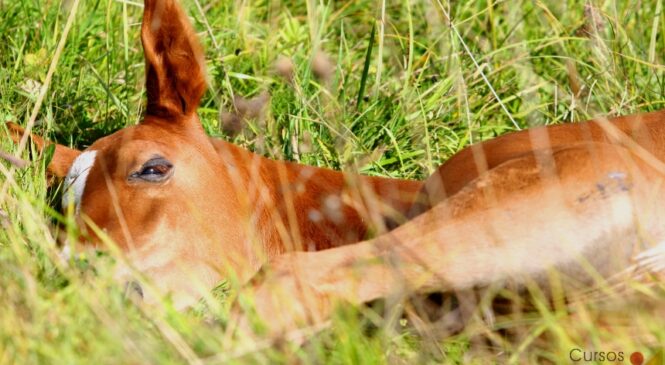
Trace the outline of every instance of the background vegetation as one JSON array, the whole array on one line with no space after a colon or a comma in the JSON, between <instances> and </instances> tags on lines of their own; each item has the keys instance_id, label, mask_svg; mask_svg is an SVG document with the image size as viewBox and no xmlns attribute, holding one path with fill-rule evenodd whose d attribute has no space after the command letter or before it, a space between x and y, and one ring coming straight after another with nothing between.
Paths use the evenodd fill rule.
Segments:
<instances>
[{"instance_id":1,"label":"background vegetation","mask_svg":"<svg viewBox=\"0 0 665 365\"><path fill-rule=\"evenodd\" d=\"M185 6L205 46L211 86L199 111L207 132L268 156L377 175L421 179L463 146L533 125L575 122L599 114L619 115L665 108L665 14L660 0L620 1L408 1L402 0L292 1L262 0L249 1L185 0ZM465 331L447 338L408 319L378 316L370 310L340 312L333 326L301 348L233 339L223 330L228 306L176 314L168 306L145 313L125 300L121 289L109 280L105 255L72 262L57 260L54 222L68 223L53 195L47 192L42 158L28 168L18 171L3 162L0 174L0 363L166 363L271 362L358 363L466 362L568 363L570 350L625 352L642 351L648 358L665 342L665 317L657 304L664 296L660 287L639 287L630 305L608 305L606 299L572 307L539 307L525 316L488 319L480 313L471 314ZM83 148L101 136L141 120L144 98L144 68L139 37L142 2L129 0L33 0L0 0L0 121L27 123L43 86L47 91L37 118L37 132L59 142ZM244 122L242 131L233 138L223 131L222 113L236 113L238 96L250 98L267 91L271 97L263 114ZM71 10L78 11L51 81L46 77ZM1 140L2 150L12 152L16 147L5 137ZM292 61L292 76L284 66L284 57Z\"/></svg>"}]
</instances>

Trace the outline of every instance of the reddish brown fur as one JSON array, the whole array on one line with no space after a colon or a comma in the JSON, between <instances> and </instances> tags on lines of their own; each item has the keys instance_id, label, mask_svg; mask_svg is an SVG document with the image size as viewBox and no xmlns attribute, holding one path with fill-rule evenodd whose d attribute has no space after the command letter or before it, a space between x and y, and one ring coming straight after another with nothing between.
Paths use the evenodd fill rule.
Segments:
<instances>
[{"instance_id":1,"label":"reddish brown fur","mask_svg":"<svg viewBox=\"0 0 665 365\"><path fill-rule=\"evenodd\" d=\"M331 170L266 159L224 141L210 138L206 135L195 112L206 85L203 54L189 21L175 0L147 0L145 4L141 38L144 46L148 103L144 120L137 126L128 127L93 143L87 150L97 153L81 198L80 221L89 223L90 243L97 245L102 237L97 231L98 227L121 248L138 268L157 280L165 291L189 292L193 289L187 275L194 275L208 287L230 273L246 279L266 260L287 251L298 250L318 250L344 245L368 238L369 230L381 231L385 222L399 221L405 216L423 182L358 176ZM154 156L160 156L173 164L173 176L164 182L154 183L133 180L129 177ZM63 177L80 152L57 145L56 155L49 167L50 173ZM332 207L326 207L326 201L333 202ZM36 138L38 145L43 146L44 142Z\"/></svg>"},{"instance_id":2,"label":"reddish brown fur","mask_svg":"<svg viewBox=\"0 0 665 365\"><path fill-rule=\"evenodd\" d=\"M147 114L167 117L180 114L195 114L200 99L206 88L205 71L205 62L202 50L194 32L186 16L175 1L145 0L144 15L142 26L142 40L146 63L146 87L148 98Z\"/></svg>"},{"instance_id":3,"label":"reddish brown fur","mask_svg":"<svg viewBox=\"0 0 665 365\"><path fill-rule=\"evenodd\" d=\"M265 237L264 242L269 251L277 253L293 250L319 250L355 242L367 237L368 226L384 224L383 220L400 219L405 216L422 185L419 181L392 179L345 174L337 171L264 158L221 140L211 139L214 147L227 165L231 164L239 168L236 178L239 189L238 194L253 194L251 191L242 193L241 189L248 187L252 189L265 188L265 193L269 198L263 213L260 227L270 227L282 223L287 225L287 233L298 237L279 238L279 234L271 230L264 233ZM327 217L324 211L325 200L331 198L341 201L341 219L336 221L333 217ZM314 222L310 219L311 212L320 212L322 219L320 223ZM295 226L288 226L290 210L295 215ZM378 212L381 218L371 222L370 214ZM356 205L350 205L342 201L351 201Z\"/></svg>"},{"instance_id":4,"label":"reddish brown fur","mask_svg":"<svg viewBox=\"0 0 665 365\"><path fill-rule=\"evenodd\" d=\"M606 129L600 126L595 120L585 122L533 128L528 130L507 134L464 149L445 162L426 182L421 198L426 199L416 204L410 214L411 218L427 210L438 203L455 194L470 182L478 177L480 173L488 171L509 160L538 151L545 151L580 142L610 142L614 139L608 136ZM619 117L611 119L611 125L615 127L621 132L625 133L626 137L635 140L650 153L656 156L665 155L665 146L658 141L665 140L665 132L662 125L665 119L665 109L655 112L637 115ZM474 158L474 154L478 155L481 165L479 167Z\"/></svg>"},{"instance_id":5,"label":"reddish brown fur","mask_svg":"<svg viewBox=\"0 0 665 365\"><path fill-rule=\"evenodd\" d=\"M60 178L64 177L67 173L72 163L81 152L77 150L59 144L55 144L55 149L54 154L57 158L52 159L48 167L48 171L52 176ZM10 134L10 138L16 143L18 143L25 130L14 123L9 122L6 125ZM40 136L33 135L31 138L40 153L43 151L46 146L50 144L50 142L44 141Z\"/></svg>"}]
</instances>

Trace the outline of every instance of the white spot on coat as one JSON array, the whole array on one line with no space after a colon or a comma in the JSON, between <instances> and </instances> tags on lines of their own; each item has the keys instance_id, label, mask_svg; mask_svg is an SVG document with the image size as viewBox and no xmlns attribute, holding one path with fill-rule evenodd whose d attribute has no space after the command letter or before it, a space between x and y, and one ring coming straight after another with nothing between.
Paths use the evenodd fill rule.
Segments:
<instances>
[{"instance_id":1,"label":"white spot on coat","mask_svg":"<svg viewBox=\"0 0 665 365\"><path fill-rule=\"evenodd\" d=\"M308 219L312 222L317 223L323 220L323 216L318 210L310 209L308 212Z\"/></svg>"},{"instance_id":2,"label":"white spot on coat","mask_svg":"<svg viewBox=\"0 0 665 365\"><path fill-rule=\"evenodd\" d=\"M341 199L337 196L333 195L328 195L330 196L325 197L323 203L323 211L326 217L330 220L337 224L342 223L344 219L342 203Z\"/></svg>"}]
</instances>

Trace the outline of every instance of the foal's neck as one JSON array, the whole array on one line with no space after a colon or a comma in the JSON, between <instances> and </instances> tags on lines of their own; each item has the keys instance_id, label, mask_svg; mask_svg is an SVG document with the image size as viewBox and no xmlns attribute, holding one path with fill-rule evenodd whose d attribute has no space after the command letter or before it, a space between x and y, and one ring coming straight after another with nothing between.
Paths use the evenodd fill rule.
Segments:
<instances>
[{"instance_id":1,"label":"foal's neck","mask_svg":"<svg viewBox=\"0 0 665 365\"><path fill-rule=\"evenodd\" d=\"M394 227L403 220L422 186L422 182L416 181L365 176L288 162L268 159L221 140L211 140L227 165L231 176L235 171L238 184L247 192L257 227L263 232L262 240L269 256L292 250L320 250L358 242L376 233Z\"/></svg>"}]
</instances>

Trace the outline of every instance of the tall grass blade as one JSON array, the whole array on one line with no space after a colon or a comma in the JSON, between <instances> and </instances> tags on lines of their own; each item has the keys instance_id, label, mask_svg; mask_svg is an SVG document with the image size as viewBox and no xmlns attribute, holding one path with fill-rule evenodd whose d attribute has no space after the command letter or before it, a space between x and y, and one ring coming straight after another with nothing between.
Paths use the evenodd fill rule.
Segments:
<instances>
[{"instance_id":1,"label":"tall grass blade","mask_svg":"<svg viewBox=\"0 0 665 365\"><path fill-rule=\"evenodd\" d=\"M375 32L376 24L377 23L373 22L371 31L364 63L363 71L357 98L357 103L356 105L358 112L360 109L363 98L371 60L371 56L375 38Z\"/></svg>"}]
</instances>

